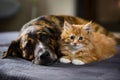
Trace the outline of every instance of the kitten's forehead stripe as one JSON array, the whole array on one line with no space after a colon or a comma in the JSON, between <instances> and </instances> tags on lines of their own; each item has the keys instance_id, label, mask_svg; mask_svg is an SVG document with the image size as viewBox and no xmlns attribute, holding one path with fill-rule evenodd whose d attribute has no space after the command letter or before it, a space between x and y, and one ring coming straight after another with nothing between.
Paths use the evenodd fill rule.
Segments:
<instances>
[{"instance_id":1,"label":"kitten's forehead stripe","mask_svg":"<svg viewBox=\"0 0 120 80\"><path fill-rule=\"evenodd\" d=\"M73 25L73 31L75 35L81 35L82 31L82 26L78 25ZM75 28L77 29L74 29Z\"/></svg>"}]
</instances>

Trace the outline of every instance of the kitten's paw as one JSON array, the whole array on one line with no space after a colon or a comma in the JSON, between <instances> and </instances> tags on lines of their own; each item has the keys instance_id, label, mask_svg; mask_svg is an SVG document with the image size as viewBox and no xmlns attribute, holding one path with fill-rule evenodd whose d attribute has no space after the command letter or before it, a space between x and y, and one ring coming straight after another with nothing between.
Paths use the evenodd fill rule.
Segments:
<instances>
[{"instance_id":1,"label":"kitten's paw","mask_svg":"<svg viewBox=\"0 0 120 80\"><path fill-rule=\"evenodd\" d=\"M62 57L61 59L60 57L60 62L63 63L70 63L72 61L68 59Z\"/></svg>"},{"instance_id":2,"label":"kitten's paw","mask_svg":"<svg viewBox=\"0 0 120 80\"><path fill-rule=\"evenodd\" d=\"M74 65L83 65L86 64L82 61L77 59L73 59L72 62Z\"/></svg>"}]
</instances>

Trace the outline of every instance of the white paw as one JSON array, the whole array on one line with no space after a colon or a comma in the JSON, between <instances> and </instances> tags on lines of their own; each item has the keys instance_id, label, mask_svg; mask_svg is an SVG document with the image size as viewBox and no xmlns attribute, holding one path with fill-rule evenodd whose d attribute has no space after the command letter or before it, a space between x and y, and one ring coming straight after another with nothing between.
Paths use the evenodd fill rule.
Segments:
<instances>
[{"instance_id":1,"label":"white paw","mask_svg":"<svg viewBox=\"0 0 120 80\"><path fill-rule=\"evenodd\" d=\"M64 58L60 58L60 62L63 63L69 63L72 62L68 59Z\"/></svg>"},{"instance_id":2,"label":"white paw","mask_svg":"<svg viewBox=\"0 0 120 80\"><path fill-rule=\"evenodd\" d=\"M83 65L86 64L82 61L77 59L73 59L72 62L74 65Z\"/></svg>"}]
</instances>

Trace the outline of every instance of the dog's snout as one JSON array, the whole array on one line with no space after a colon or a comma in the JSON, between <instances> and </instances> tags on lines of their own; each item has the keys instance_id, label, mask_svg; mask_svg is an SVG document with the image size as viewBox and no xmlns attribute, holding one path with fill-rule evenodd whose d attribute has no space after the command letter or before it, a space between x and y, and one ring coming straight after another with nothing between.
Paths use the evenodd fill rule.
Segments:
<instances>
[{"instance_id":1,"label":"dog's snout","mask_svg":"<svg viewBox=\"0 0 120 80\"><path fill-rule=\"evenodd\" d=\"M47 58L45 57L50 57L50 55L48 51L46 51L39 57L42 59Z\"/></svg>"},{"instance_id":2,"label":"dog's snout","mask_svg":"<svg viewBox=\"0 0 120 80\"><path fill-rule=\"evenodd\" d=\"M46 51L40 56L41 62L41 64L44 65L49 65L53 63L54 61L51 57L49 52L47 51Z\"/></svg>"},{"instance_id":3,"label":"dog's snout","mask_svg":"<svg viewBox=\"0 0 120 80\"><path fill-rule=\"evenodd\" d=\"M34 53L35 54L35 58L33 62L36 64L45 65L49 65L56 61L56 56L55 56L53 51L48 47L45 47L47 46L42 43L40 42L36 45Z\"/></svg>"}]
</instances>

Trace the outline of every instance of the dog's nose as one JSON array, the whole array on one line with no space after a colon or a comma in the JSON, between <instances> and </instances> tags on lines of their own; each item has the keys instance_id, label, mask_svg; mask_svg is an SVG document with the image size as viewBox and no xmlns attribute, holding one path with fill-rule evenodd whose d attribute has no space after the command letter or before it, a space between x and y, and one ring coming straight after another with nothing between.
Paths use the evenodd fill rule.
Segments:
<instances>
[{"instance_id":1,"label":"dog's nose","mask_svg":"<svg viewBox=\"0 0 120 80\"><path fill-rule=\"evenodd\" d=\"M50 56L49 52L47 51L46 51L39 57L42 59L43 59Z\"/></svg>"},{"instance_id":2,"label":"dog's nose","mask_svg":"<svg viewBox=\"0 0 120 80\"><path fill-rule=\"evenodd\" d=\"M41 62L41 64L44 65L49 65L53 63L54 61L51 57L49 52L47 51L46 51L40 56Z\"/></svg>"}]
</instances>

